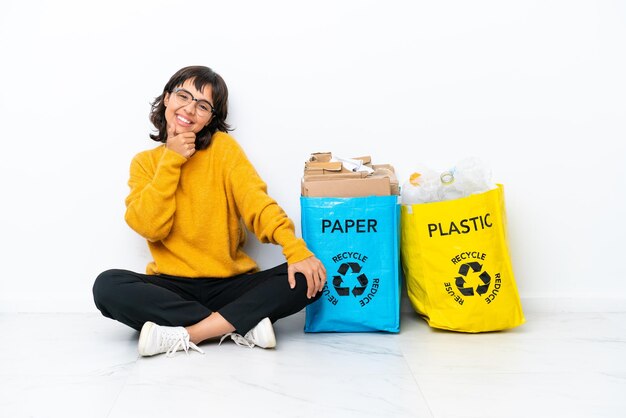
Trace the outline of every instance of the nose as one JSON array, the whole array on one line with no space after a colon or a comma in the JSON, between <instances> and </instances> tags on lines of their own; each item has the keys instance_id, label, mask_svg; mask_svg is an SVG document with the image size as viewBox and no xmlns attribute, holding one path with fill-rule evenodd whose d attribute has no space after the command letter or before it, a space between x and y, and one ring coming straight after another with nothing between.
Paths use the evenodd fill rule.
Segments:
<instances>
[{"instance_id":1,"label":"nose","mask_svg":"<svg viewBox=\"0 0 626 418\"><path fill-rule=\"evenodd\" d=\"M183 107L186 112L190 114L195 114L197 102L195 100L191 100L188 104Z\"/></svg>"}]
</instances>

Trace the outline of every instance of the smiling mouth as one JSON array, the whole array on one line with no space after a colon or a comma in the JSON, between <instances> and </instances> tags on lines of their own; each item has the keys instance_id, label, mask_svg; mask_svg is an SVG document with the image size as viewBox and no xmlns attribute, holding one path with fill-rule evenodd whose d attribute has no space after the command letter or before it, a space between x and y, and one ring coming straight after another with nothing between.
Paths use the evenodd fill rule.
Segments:
<instances>
[{"instance_id":1,"label":"smiling mouth","mask_svg":"<svg viewBox=\"0 0 626 418\"><path fill-rule=\"evenodd\" d=\"M191 123L193 122L179 115L176 115L176 119L181 122L187 125L193 124Z\"/></svg>"}]
</instances>

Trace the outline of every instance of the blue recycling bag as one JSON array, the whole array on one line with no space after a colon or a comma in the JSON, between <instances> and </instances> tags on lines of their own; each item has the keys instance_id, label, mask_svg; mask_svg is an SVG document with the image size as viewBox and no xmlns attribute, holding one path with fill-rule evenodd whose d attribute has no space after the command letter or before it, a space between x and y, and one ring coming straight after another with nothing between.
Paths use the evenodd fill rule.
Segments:
<instances>
[{"instance_id":1,"label":"blue recycling bag","mask_svg":"<svg viewBox=\"0 0 626 418\"><path fill-rule=\"evenodd\" d=\"M327 281L320 299L306 307L305 332L365 332L374 331L399 332L401 288L399 250L399 220L400 206L396 195L341 198L323 197L301 197L301 219L302 235L308 246L323 263L327 271Z\"/></svg>"}]
</instances>

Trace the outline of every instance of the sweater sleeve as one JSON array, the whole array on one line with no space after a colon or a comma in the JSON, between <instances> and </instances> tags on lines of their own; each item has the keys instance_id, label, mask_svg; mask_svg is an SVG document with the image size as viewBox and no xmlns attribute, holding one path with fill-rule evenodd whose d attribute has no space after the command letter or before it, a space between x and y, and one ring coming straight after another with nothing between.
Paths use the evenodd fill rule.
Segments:
<instances>
[{"instance_id":1,"label":"sweater sleeve","mask_svg":"<svg viewBox=\"0 0 626 418\"><path fill-rule=\"evenodd\" d=\"M282 251L288 263L291 264L307 258L313 255L302 239L296 237L294 225L292 221L274 199L267 194L267 187L241 149L240 154L229 176L229 181L238 209L247 228L254 233L260 242L277 244L282 246Z\"/></svg>"},{"instance_id":2,"label":"sweater sleeve","mask_svg":"<svg viewBox=\"0 0 626 418\"><path fill-rule=\"evenodd\" d=\"M140 235L150 241L158 241L167 237L172 226L176 205L175 195L179 180L181 167L187 159L168 149L164 148L162 154L156 163L150 158L150 154L144 153L138 154L131 163L129 185L130 193L126 199L126 209L125 219L128 225Z\"/></svg>"}]
</instances>

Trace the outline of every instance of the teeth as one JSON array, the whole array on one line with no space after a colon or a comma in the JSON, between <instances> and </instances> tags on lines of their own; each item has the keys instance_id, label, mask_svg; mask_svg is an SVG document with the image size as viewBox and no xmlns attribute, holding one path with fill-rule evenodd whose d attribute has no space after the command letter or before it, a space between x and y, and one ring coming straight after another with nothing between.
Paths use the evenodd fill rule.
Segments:
<instances>
[{"instance_id":1,"label":"teeth","mask_svg":"<svg viewBox=\"0 0 626 418\"><path fill-rule=\"evenodd\" d=\"M178 115L177 118L183 122L185 123L189 123L187 124L191 123L191 121L184 118Z\"/></svg>"}]
</instances>

